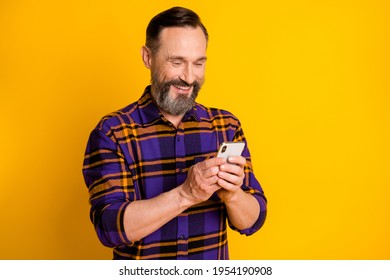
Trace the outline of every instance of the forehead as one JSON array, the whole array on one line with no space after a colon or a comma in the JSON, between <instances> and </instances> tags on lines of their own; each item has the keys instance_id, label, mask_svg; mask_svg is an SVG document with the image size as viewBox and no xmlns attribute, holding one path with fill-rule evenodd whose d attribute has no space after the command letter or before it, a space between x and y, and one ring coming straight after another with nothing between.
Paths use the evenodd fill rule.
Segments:
<instances>
[{"instance_id":1,"label":"forehead","mask_svg":"<svg viewBox=\"0 0 390 280\"><path fill-rule=\"evenodd\" d=\"M200 27L195 28L191 27L169 27L163 29L160 34L159 41L159 52L168 52L168 53L180 56L196 55L205 56L206 51L207 47L207 43L205 35Z\"/></svg>"}]
</instances>

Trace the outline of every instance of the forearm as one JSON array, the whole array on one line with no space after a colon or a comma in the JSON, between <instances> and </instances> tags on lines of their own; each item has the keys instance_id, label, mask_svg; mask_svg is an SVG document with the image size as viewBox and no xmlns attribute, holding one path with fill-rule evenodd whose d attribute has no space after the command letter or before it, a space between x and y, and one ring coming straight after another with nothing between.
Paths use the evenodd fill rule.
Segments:
<instances>
[{"instance_id":1,"label":"forearm","mask_svg":"<svg viewBox=\"0 0 390 280\"><path fill-rule=\"evenodd\" d=\"M230 221L237 229L242 230L252 227L257 220L260 214L260 206L256 198L250 194L247 193L240 189L235 196L225 203L226 208L228 216Z\"/></svg>"},{"instance_id":2,"label":"forearm","mask_svg":"<svg viewBox=\"0 0 390 280\"><path fill-rule=\"evenodd\" d=\"M185 196L183 192L182 186L178 186L178 187L168 192L163 193L153 198L149 199L133 201L126 207L124 215L124 227L127 238L132 241L137 241L154 232L175 217L181 214L185 210L194 204L194 203Z\"/></svg>"}]
</instances>

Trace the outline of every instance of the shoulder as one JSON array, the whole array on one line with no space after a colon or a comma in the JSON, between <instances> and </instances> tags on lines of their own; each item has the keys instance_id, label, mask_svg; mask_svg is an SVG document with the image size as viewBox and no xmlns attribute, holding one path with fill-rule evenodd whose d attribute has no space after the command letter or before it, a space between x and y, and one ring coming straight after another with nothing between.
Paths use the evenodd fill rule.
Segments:
<instances>
[{"instance_id":1,"label":"shoulder","mask_svg":"<svg viewBox=\"0 0 390 280\"><path fill-rule=\"evenodd\" d=\"M109 113L103 116L98 123L96 127L97 130L102 130L107 132L108 131L114 129L114 130L119 127L123 127L123 125L129 124L133 123L137 121L137 111L139 104L138 102L133 102L125 107Z\"/></svg>"},{"instance_id":2,"label":"shoulder","mask_svg":"<svg viewBox=\"0 0 390 280\"><path fill-rule=\"evenodd\" d=\"M233 124L240 125L240 121L239 120L234 114L227 110L218 108L204 106L204 105L197 103L195 109L196 107L197 114L200 119L200 120L205 121L215 122L217 121L221 122L222 121L225 123L229 123Z\"/></svg>"}]
</instances>

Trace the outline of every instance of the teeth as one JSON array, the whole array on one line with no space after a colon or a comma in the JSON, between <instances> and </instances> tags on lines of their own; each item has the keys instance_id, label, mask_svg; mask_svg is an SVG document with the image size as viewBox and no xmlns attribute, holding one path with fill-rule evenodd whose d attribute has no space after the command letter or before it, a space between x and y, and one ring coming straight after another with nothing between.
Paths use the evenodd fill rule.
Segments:
<instances>
[{"instance_id":1,"label":"teeth","mask_svg":"<svg viewBox=\"0 0 390 280\"><path fill-rule=\"evenodd\" d=\"M176 85L174 86L182 90L187 90L191 87L180 86Z\"/></svg>"}]
</instances>

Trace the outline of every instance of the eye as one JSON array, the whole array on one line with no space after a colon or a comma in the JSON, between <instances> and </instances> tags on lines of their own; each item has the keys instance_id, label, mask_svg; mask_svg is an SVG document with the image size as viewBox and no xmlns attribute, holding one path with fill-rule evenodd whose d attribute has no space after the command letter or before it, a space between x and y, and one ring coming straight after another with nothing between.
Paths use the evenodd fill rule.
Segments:
<instances>
[{"instance_id":1,"label":"eye","mask_svg":"<svg viewBox=\"0 0 390 280\"><path fill-rule=\"evenodd\" d=\"M172 62L171 60L171 64L175 67L178 67L184 64L183 63L183 62L179 60L174 60Z\"/></svg>"},{"instance_id":2,"label":"eye","mask_svg":"<svg viewBox=\"0 0 390 280\"><path fill-rule=\"evenodd\" d=\"M205 60L201 59L203 60L199 60L195 62L194 61L194 65L197 67L203 67L205 64Z\"/></svg>"}]
</instances>

